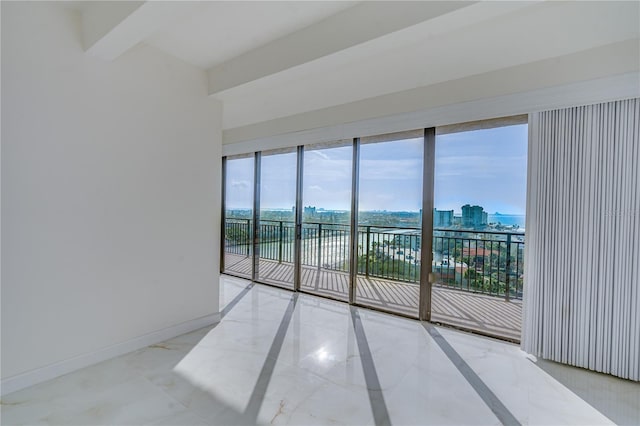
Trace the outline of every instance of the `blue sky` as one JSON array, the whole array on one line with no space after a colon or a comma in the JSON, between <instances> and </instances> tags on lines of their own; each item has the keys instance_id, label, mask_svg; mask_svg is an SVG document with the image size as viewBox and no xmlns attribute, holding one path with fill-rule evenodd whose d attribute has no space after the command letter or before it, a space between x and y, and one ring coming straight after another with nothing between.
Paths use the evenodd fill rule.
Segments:
<instances>
[{"instance_id":1,"label":"blue sky","mask_svg":"<svg viewBox=\"0 0 640 426\"><path fill-rule=\"evenodd\" d=\"M262 170L261 191L261 209L277 209L282 208L291 209L295 204L296 192L296 152L286 154L262 156L261 165Z\"/></svg>"},{"instance_id":2,"label":"blue sky","mask_svg":"<svg viewBox=\"0 0 640 426\"><path fill-rule=\"evenodd\" d=\"M524 214L526 194L527 125L520 125L437 136L436 147L435 205L438 209L460 211L460 207L466 203L482 205L488 212ZM362 145L360 169L360 210L418 211L421 205L422 185L422 139L411 139L400 141ZM303 205L311 205L329 210L346 210L350 209L352 147L347 146L320 150L305 150ZM262 157L262 173L261 204L264 209L291 208L295 202L296 153ZM227 161L227 208L250 208L252 203L253 158Z\"/></svg>"},{"instance_id":3,"label":"blue sky","mask_svg":"<svg viewBox=\"0 0 640 426\"><path fill-rule=\"evenodd\" d=\"M309 150L305 151L303 175L303 204L331 210L349 210L351 205L352 146L341 147L319 150Z\"/></svg>"},{"instance_id":4,"label":"blue sky","mask_svg":"<svg viewBox=\"0 0 640 426\"><path fill-rule=\"evenodd\" d=\"M423 140L419 138L406 140L361 145L360 182L360 192L359 207L361 211L376 210L403 211L419 211L422 203L422 174Z\"/></svg>"},{"instance_id":5,"label":"blue sky","mask_svg":"<svg viewBox=\"0 0 640 426\"><path fill-rule=\"evenodd\" d=\"M436 209L461 211L460 206L467 203L483 206L490 214L496 213L525 214L526 198L527 142L527 124L457 133L438 136L436 140L435 199Z\"/></svg>"},{"instance_id":6,"label":"blue sky","mask_svg":"<svg viewBox=\"0 0 640 426\"><path fill-rule=\"evenodd\" d=\"M235 209L252 208L253 204L253 183L254 161L252 156L248 158L234 159L227 161L226 182L226 209Z\"/></svg>"}]
</instances>

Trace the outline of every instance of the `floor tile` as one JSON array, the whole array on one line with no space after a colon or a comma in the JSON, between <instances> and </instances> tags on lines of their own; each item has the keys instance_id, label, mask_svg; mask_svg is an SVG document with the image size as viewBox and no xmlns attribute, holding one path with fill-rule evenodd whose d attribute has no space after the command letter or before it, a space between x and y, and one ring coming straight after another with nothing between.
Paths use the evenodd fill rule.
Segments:
<instances>
[{"instance_id":1,"label":"floor tile","mask_svg":"<svg viewBox=\"0 0 640 426\"><path fill-rule=\"evenodd\" d=\"M534 359L512 344L312 296L250 283L239 278L221 277L220 307L225 316L219 323L2 397L2 425L205 425L288 424L293 425L344 424L450 425L518 423L523 424L640 424L640 384L549 362Z\"/></svg>"}]
</instances>

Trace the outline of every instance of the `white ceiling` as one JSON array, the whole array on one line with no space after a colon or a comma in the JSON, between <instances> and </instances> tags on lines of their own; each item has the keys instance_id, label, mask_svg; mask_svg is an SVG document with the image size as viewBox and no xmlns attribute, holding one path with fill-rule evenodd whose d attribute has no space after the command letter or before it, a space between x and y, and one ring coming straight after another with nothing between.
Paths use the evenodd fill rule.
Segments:
<instances>
[{"instance_id":1,"label":"white ceiling","mask_svg":"<svg viewBox=\"0 0 640 426\"><path fill-rule=\"evenodd\" d=\"M88 3L82 3L83 23L94 22L113 29L104 36L101 31L94 31L97 42L88 49L113 59L130 45L142 42L208 71L210 94L224 102L223 128L232 129L390 94L567 55L640 37L640 1L537 1L429 2L282 1L142 2L135 12L114 10L110 16Z\"/></svg>"},{"instance_id":2,"label":"white ceiling","mask_svg":"<svg viewBox=\"0 0 640 426\"><path fill-rule=\"evenodd\" d=\"M638 3L627 2L616 8L605 2L554 2L523 7L505 15L449 28L441 32L432 31L433 25L420 25L402 32L398 32L262 79L217 94L225 103L224 128L233 128L391 93L479 74L508 67L560 56L615 42L639 37Z\"/></svg>"},{"instance_id":3,"label":"white ceiling","mask_svg":"<svg viewBox=\"0 0 640 426\"><path fill-rule=\"evenodd\" d=\"M358 2L352 1L216 1L214 2L203 2L197 14L178 21L148 38L147 43L199 67L209 68L276 39L296 31L352 6Z\"/></svg>"}]
</instances>

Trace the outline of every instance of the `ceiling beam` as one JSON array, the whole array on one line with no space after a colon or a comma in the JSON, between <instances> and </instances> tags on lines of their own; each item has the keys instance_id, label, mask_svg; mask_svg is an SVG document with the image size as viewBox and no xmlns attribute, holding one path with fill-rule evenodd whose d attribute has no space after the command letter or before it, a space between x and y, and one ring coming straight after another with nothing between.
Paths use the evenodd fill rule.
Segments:
<instances>
[{"instance_id":1,"label":"ceiling beam","mask_svg":"<svg viewBox=\"0 0 640 426\"><path fill-rule=\"evenodd\" d=\"M439 2L407 2L395 2L364 2L312 25L243 54L208 70L209 84L209 94L213 95L284 71L384 36L465 8L477 3L473 1Z\"/></svg>"},{"instance_id":2,"label":"ceiling beam","mask_svg":"<svg viewBox=\"0 0 640 426\"><path fill-rule=\"evenodd\" d=\"M111 1L105 2L99 1L91 4L82 12L83 43L86 53L110 61L115 59L154 33L168 24L196 12L198 8L203 6L198 2L131 1Z\"/></svg>"},{"instance_id":3,"label":"ceiling beam","mask_svg":"<svg viewBox=\"0 0 640 426\"><path fill-rule=\"evenodd\" d=\"M640 93L640 40L635 39L609 44L559 57L553 57L447 81L334 106L224 130L223 139L224 146L225 155L241 154L240 146L245 152L272 149L331 140L345 139L399 131L434 125L438 126L530 112L635 97ZM456 105L470 105L462 115L455 114L454 118L449 117L450 108L457 109Z\"/></svg>"}]
</instances>

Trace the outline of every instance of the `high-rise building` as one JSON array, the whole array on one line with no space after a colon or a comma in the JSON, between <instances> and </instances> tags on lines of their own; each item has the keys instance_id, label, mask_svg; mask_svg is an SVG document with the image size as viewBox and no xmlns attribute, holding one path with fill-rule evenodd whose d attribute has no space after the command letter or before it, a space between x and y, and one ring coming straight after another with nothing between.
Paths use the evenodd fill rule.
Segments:
<instances>
[{"instance_id":1,"label":"high-rise building","mask_svg":"<svg viewBox=\"0 0 640 426\"><path fill-rule=\"evenodd\" d=\"M433 218L434 228L447 228L453 226L453 220L454 214L453 210L438 210L434 208L434 214Z\"/></svg>"},{"instance_id":2,"label":"high-rise building","mask_svg":"<svg viewBox=\"0 0 640 426\"><path fill-rule=\"evenodd\" d=\"M466 228L480 228L486 226L488 222L488 214L484 212L483 207L475 205L473 206L467 204L462 207L462 226Z\"/></svg>"}]
</instances>

